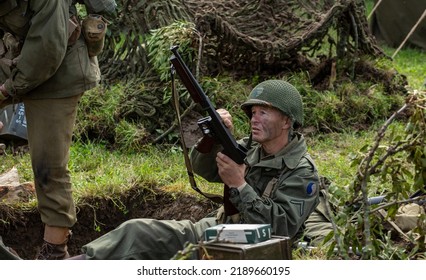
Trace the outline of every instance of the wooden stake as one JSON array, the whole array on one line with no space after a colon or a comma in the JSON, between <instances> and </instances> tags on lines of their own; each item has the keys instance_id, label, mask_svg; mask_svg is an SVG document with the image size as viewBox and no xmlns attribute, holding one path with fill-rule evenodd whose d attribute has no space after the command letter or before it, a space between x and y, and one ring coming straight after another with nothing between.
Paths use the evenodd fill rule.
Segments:
<instances>
[{"instance_id":1,"label":"wooden stake","mask_svg":"<svg viewBox=\"0 0 426 280\"><path fill-rule=\"evenodd\" d=\"M413 27L402 43L400 45L397 50L396 50L392 56L392 60L395 56L405 44L406 42L415 30L417 27L426 16L426 8L422 15L417 22Z\"/></svg>"},{"instance_id":2,"label":"wooden stake","mask_svg":"<svg viewBox=\"0 0 426 280\"><path fill-rule=\"evenodd\" d=\"M379 0L375 5L369 15L368 14L367 20L370 19L370 18L381 3L383 0Z\"/></svg>"}]
</instances>

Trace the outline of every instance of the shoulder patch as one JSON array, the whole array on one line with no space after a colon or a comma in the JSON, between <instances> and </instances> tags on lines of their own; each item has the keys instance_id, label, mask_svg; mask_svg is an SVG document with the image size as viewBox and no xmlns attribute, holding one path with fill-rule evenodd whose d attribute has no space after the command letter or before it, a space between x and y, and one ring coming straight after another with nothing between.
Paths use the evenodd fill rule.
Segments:
<instances>
[{"instance_id":1,"label":"shoulder patch","mask_svg":"<svg viewBox=\"0 0 426 280\"><path fill-rule=\"evenodd\" d=\"M317 185L313 182L309 182L306 188L306 192L308 196L312 196L316 194L317 190Z\"/></svg>"}]
</instances>

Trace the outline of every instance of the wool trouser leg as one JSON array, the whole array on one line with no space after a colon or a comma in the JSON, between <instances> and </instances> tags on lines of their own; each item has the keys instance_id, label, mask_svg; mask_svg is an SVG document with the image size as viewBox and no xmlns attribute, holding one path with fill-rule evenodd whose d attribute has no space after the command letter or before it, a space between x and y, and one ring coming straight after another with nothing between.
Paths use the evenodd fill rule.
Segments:
<instances>
[{"instance_id":1,"label":"wool trouser leg","mask_svg":"<svg viewBox=\"0 0 426 280\"><path fill-rule=\"evenodd\" d=\"M304 239L309 240L311 246L319 246L325 239L329 233L333 231L333 226L330 218L327 211L325 197L320 193L320 202L315 209L310 215L305 222L304 225L303 235Z\"/></svg>"},{"instance_id":2,"label":"wool trouser leg","mask_svg":"<svg viewBox=\"0 0 426 280\"><path fill-rule=\"evenodd\" d=\"M120 260L129 259L162 260L171 259L178 251L183 249L186 242L197 244L202 236L206 228L217 224L215 218L205 218L195 223L188 220L177 221L173 220L135 219L125 222L115 229L84 246L82 250L86 255L87 259L105 260L110 259ZM194 254L193 258L197 257Z\"/></svg>"},{"instance_id":3,"label":"wool trouser leg","mask_svg":"<svg viewBox=\"0 0 426 280\"><path fill-rule=\"evenodd\" d=\"M81 94L76 96L65 98L52 99L24 100L25 110L27 122L27 130L30 153L38 203L38 207L43 223L52 226L70 228L76 223L76 214L75 207L72 196L72 187L68 167L69 153L76 116L78 102L81 98Z\"/></svg>"}]
</instances>

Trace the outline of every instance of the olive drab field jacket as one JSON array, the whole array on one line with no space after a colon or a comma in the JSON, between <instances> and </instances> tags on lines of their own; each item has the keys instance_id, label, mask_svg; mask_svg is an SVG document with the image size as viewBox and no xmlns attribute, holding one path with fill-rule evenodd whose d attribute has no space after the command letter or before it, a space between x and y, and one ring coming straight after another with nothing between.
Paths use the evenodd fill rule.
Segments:
<instances>
[{"instance_id":1,"label":"olive drab field jacket","mask_svg":"<svg viewBox=\"0 0 426 280\"><path fill-rule=\"evenodd\" d=\"M240 212L241 222L251 224L271 224L273 234L294 237L301 230L304 222L313 211L319 202L319 176L315 165L308 153L304 138L301 134L297 134L286 147L274 156L262 157L262 150L259 144L255 143L249 149L245 162L247 166L245 178L247 184L238 195L229 199ZM217 169L215 158L221 146L216 146L211 152L203 154L192 148L191 160L194 172L211 182L221 182ZM273 179L275 182L269 195L263 195L268 185ZM238 142L243 145L247 142L247 138Z\"/></svg>"},{"instance_id":2,"label":"olive drab field jacket","mask_svg":"<svg viewBox=\"0 0 426 280\"><path fill-rule=\"evenodd\" d=\"M58 1L46 0L29 1L25 0L2 0L0 4L0 40L6 32L12 34L20 44L20 51L16 65L12 65L10 70L11 74L5 81L0 81L5 84L6 89L11 96L18 99L23 98L35 99L50 98L60 98L74 96L94 87L98 84L100 77L98 62L96 57L89 57L86 45L83 36L79 36L78 40L70 45L69 38L69 21L72 15L71 11L76 10L71 5L73 1L69 0Z\"/></svg>"}]
</instances>

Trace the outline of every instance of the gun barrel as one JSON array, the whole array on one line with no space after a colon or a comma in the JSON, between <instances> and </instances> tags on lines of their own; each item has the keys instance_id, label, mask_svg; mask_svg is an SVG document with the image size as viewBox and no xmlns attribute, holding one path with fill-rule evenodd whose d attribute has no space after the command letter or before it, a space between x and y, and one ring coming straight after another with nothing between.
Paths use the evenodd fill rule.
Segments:
<instances>
[{"instance_id":1,"label":"gun barrel","mask_svg":"<svg viewBox=\"0 0 426 280\"><path fill-rule=\"evenodd\" d=\"M375 205L385 201L386 196L384 195L380 196L377 196L368 198L368 204L371 205Z\"/></svg>"},{"instance_id":2,"label":"gun barrel","mask_svg":"<svg viewBox=\"0 0 426 280\"><path fill-rule=\"evenodd\" d=\"M191 72L187 66L184 62L177 50L178 50L178 46L172 46L171 50L173 54L170 60L184 85L194 101L199 104L203 107L209 107L210 101L199 94L203 90L197 81L193 76Z\"/></svg>"}]
</instances>

